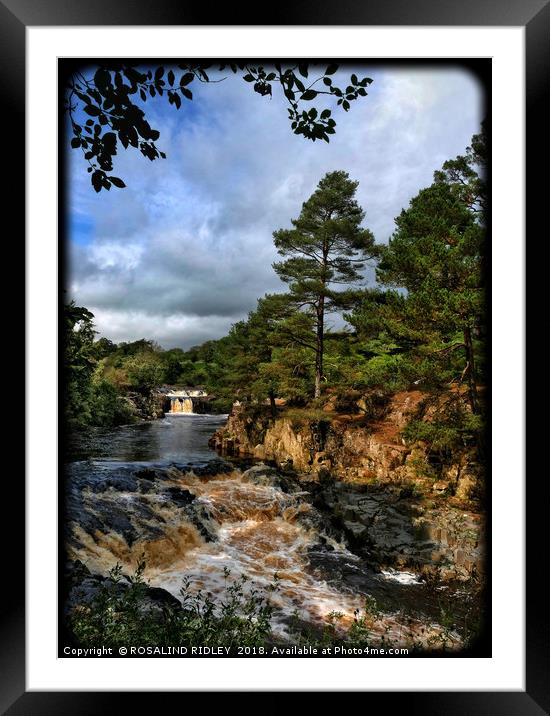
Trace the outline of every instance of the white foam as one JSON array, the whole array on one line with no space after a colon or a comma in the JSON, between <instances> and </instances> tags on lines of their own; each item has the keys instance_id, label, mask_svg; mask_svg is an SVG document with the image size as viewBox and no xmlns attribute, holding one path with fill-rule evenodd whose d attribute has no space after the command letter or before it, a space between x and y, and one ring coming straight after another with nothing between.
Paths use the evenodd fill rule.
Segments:
<instances>
[{"instance_id":1,"label":"white foam","mask_svg":"<svg viewBox=\"0 0 550 716\"><path fill-rule=\"evenodd\" d=\"M393 581L401 584L408 585L422 584L423 582L418 575L410 572L402 571L395 570L391 568L387 570L382 570L381 573L387 581Z\"/></svg>"}]
</instances>

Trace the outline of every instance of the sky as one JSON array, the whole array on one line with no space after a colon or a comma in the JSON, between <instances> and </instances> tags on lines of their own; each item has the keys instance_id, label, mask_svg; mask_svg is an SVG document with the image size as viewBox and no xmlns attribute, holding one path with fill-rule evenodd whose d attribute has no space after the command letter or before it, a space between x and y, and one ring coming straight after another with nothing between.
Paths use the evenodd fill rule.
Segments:
<instances>
[{"instance_id":1,"label":"sky","mask_svg":"<svg viewBox=\"0 0 550 716\"><path fill-rule=\"evenodd\" d=\"M332 111L338 127L330 142L312 142L291 132L284 98L275 86L273 100L256 94L241 77L231 76L219 83L191 85L194 97L177 110L161 97L144 105L150 124L161 132L157 145L168 157L151 162L135 150L118 152L112 173L124 180L128 188L94 192L79 150L68 149L68 262L67 289L69 298L93 312L97 333L117 342L149 338L165 348L187 348L225 335L233 323L246 317L262 295L286 289L271 267L279 258L273 244L272 231L289 227L326 172L343 169L359 184L356 197L366 214L363 224L373 232L377 242L387 242L394 229L394 219L416 194L431 183L434 171L447 159L461 155L481 126L484 94L475 77L457 66L347 66L335 76L344 85L350 73L373 78L367 96L353 103L349 112ZM365 285L375 285L372 267L365 272ZM307 107L331 106L320 96Z\"/></svg>"}]
</instances>

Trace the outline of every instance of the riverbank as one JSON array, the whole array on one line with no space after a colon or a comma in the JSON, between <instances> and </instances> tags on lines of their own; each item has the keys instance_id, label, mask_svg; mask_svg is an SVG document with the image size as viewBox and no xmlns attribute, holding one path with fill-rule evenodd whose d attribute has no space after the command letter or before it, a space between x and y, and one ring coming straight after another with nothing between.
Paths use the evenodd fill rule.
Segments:
<instances>
[{"instance_id":1,"label":"riverbank","mask_svg":"<svg viewBox=\"0 0 550 716\"><path fill-rule=\"evenodd\" d=\"M259 463L248 469L225 460L202 461L195 464L127 462L108 460L79 461L68 466L68 556L73 565L66 613L83 613L109 583L109 571L119 564L124 574L132 574L142 556L145 562L144 578L155 591L143 594L142 612L162 614L162 604L178 611L183 580L189 580L189 594L206 593L218 607L227 599L228 579L246 577L245 594L256 588L268 594L273 607L272 628L277 639L295 640L299 634L317 638L327 628L345 633L368 604L368 631L371 644L385 638L401 644L423 643L424 648L456 648L469 640L479 615L479 597L473 584L440 583L412 572L382 568L374 556L356 546L334 514L319 503L329 495L318 481L305 482L294 475ZM194 425L202 419L180 418L176 425ZM128 583L124 579L115 586L118 596Z\"/></svg>"},{"instance_id":2,"label":"riverbank","mask_svg":"<svg viewBox=\"0 0 550 716\"><path fill-rule=\"evenodd\" d=\"M385 568L409 569L437 579L482 580L485 567L485 517L483 508L484 476L475 448L465 445L439 452L427 440L405 439L407 427L416 419L422 427L431 428L438 416L457 395L452 393L435 398L417 390L398 393L383 401L360 404L361 411L337 411L336 396L321 409L280 409L275 417L258 407L234 406L228 420L208 443L222 455L271 461L278 469L294 475L315 494L316 507L331 516L332 521L340 526L350 544Z\"/></svg>"},{"instance_id":3,"label":"riverbank","mask_svg":"<svg viewBox=\"0 0 550 716\"><path fill-rule=\"evenodd\" d=\"M354 641L358 633L372 645L385 640L407 648L460 650L474 641L481 627L484 577L483 517L475 498L457 490L458 481L440 468L437 479L418 470L419 455L429 468L427 446L401 444L398 460L388 461L397 444L396 420L405 425L419 402L401 394L376 420L323 412L321 417L297 411L269 420L259 409L259 420L237 405L230 416L182 414L113 429L94 429L73 436L67 468L66 535L68 566L66 612L69 623L76 613L86 626L77 633L88 633L88 616L107 592L116 612L125 613L127 600L140 606L130 614L134 630L139 634L139 619L152 620L150 634L156 634L167 613L177 613L176 622L187 625L186 600L207 600L194 608L219 614L238 592L240 601L232 603L235 614L254 608L256 590L269 606L269 624L260 616L264 630L254 643L272 639L279 643L311 643L327 637ZM140 599L130 598L135 568L142 563ZM434 489L444 473L455 489Z\"/></svg>"}]
</instances>

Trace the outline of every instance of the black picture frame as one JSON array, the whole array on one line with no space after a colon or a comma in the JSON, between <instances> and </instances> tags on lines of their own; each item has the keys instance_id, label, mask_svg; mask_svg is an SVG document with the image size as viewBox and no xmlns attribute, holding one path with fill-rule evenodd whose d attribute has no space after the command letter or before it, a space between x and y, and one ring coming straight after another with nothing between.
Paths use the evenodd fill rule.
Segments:
<instances>
[{"instance_id":1,"label":"black picture frame","mask_svg":"<svg viewBox=\"0 0 550 716\"><path fill-rule=\"evenodd\" d=\"M550 2L546 0L506 0L497 4L494 0L414 0L389 0L385 2L346 0L333 4L304 0L291 8L269 7L269 25L346 25L521 26L525 28L526 56L526 87L527 231L533 235L535 226L544 226L542 215L546 205L542 194L548 183L534 178L542 157L550 155L547 113L543 112L544 90L550 76ZM5 106L2 115L4 167L9 167L9 205L11 215L21 217L19 226L24 226L25 198L23 149L25 142L25 33L28 26L140 25L212 25L212 8L188 7L165 0L158 0L150 4L136 0L91 0L69 3L62 0L0 0L0 30L2 97ZM526 690L522 692L386 692L369 694L369 709L373 708L373 697L383 706L437 714L538 714L550 712L550 633L546 590L540 586L538 569L545 538L541 511L544 504L538 486L527 488L527 535ZM0 615L1 679L0 708L11 715L48 713L95 714L128 707L128 692L26 692L25 664L24 482L21 476L5 481L5 503L15 517L13 530L20 530L9 539L9 549L4 551L4 573L9 576L9 587L4 589L5 605ZM243 25L258 24L257 6L249 8L247 2L216 9L216 25ZM138 694L142 706L159 696L152 692ZM531 281L528 298L534 306L534 295L542 284ZM24 236L16 243L22 253ZM529 374L537 374L531 362Z\"/></svg>"}]
</instances>

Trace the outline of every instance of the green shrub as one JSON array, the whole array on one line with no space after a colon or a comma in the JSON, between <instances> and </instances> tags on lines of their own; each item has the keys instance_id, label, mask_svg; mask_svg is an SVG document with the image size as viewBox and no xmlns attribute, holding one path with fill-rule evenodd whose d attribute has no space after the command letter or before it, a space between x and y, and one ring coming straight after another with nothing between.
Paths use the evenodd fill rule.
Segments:
<instances>
[{"instance_id":1,"label":"green shrub","mask_svg":"<svg viewBox=\"0 0 550 716\"><path fill-rule=\"evenodd\" d=\"M482 427L482 421L480 416L469 413L465 413L459 417L455 416L448 416L429 422L413 418L402 431L403 438L409 443L420 441L426 442L431 452L449 453L455 450L469 445L475 442L477 433Z\"/></svg>"},{"instance_id":2,"label":"green shrub","mask_svg":"<svg viewBox=\"0 0 550 716\"><path fill-rule=\"evenodd\" d=\"M165 606L153 608L146 601L148 586L143 577L145 562L141 559L134 574L126 578L130 584L123 583L122 567L118 564L110 571L109 576L90 604L76 607L70 615L69 624L76 640L81 646L155 646L172 645L199 646L258 646L263 644L270 635L272 610L267 593L262 593L255 588L245 589L246 577L230 580L230 570L224 569L226 588L224 598L217 604L202 590L192 594L190 580L185 577L180 593L182 604L180 608ZM270 589L276 589L275 583Z\"/></svg>"},{"instance_id":3,"label":"green shrub","mask_svg":"<svg viewBox=\"0 0 550 716\"><path fill-rule=\"evenodd\" d=\"M129 424L135 422L136 418L133 410L130 404L109 381L103 379L93 380L91 390L91 408L90 424L107 427L117 425Z\"/></svg>"},{"instance_id":4,"label":"green shrub","mask_svg":"<svg viewBox=\"0 0 550 716\"><path fill-rule=\"evenodd\" d=\"M209 413L220 414L230 413L234 402L232 397L216 397L208 403L207 409Z\"/></svg>"}]
</instances>

